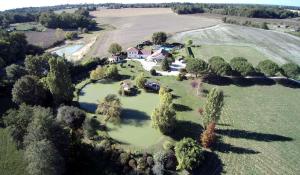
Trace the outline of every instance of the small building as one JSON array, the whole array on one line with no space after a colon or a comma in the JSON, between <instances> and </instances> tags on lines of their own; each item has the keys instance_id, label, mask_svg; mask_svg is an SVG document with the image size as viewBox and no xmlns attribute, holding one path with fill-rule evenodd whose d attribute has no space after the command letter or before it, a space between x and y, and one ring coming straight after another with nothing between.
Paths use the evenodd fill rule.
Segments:
<instances>
[{"instance_id":1,"label":"small building","mask_svg":"<svg viewBox=\"0 0 300 175\"><path fill-rule=\"evenodd\" d=\"M130 47L132 48L128 48L127 51L127 57L130 58L144 59L151 55L152 54L152 50L143 49L139 49L135 47Z\"/></svg>"},{"instance_id":2,"label":"small building","mask_svg":"<svg viewBox=\"0 0 300 175\"><path fill-rule=\"evenodd\" d=\"M170 55L171 54L167 51L163 49L160 49L158 50L151 55L146 58L146 61L156 62L160 62L161 61Z\"/></svg>"}]
</instances>

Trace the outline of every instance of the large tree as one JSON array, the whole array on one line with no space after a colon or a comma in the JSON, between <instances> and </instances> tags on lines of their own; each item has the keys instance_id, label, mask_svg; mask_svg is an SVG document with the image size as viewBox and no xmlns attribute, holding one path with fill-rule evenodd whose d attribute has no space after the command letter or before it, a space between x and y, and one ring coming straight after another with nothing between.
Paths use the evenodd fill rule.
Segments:
<instances>
[{"instance_id":1,"label":"large tree","mask_svg":"<svg viewBox=\"0 0 300 175\"><path fill-rule=\"evenodd\" d=\"M119 98L115 95L114 94L110 94L106 96L103 101L99 103L97 108L96 113L101 114L106 116L105 122L106 121L111 121L115 123L116 123L120 122L121 118L120 119L122 107L121 106L121 102Z\"/></svg>"},{"instance_id":2,"label":"large tree","mask_svg":"<svg viewBox=\"0 0 300 175\"><path fill-rule=\"evenodd\" d=\"M280 71L280 69L278 65L274 62L270 60L266 60L259 62L258 66L257 67L257 68L259 71L267 76L273 76Z\"/></svg>"},{"instance_id":3,"label":"large tree","mask_svg":"<svg viewBox=\"0 0 300 175\"><path fill-rule=\"evenodd\" d=\"M153 43L159 45L165 43L167 39L167 34L164 32L155 32L157 33L153 33L152 38Z\"/></svg>"},{"instance_id":4,"label":"large tree","mask_svg":"<svg viewBox=\"0 0 300 175\"><path fill-rule=\"evenodd\" d=\"M27 73L24 67L16 64L12 64L10 65L5 68L6 74L6 78L10 81L14 82L19 79L19 78L23 76Z\"/></svg>"},{"instance_id":5,"label":"large tree","mask_svg":"<svg viewBox=\"0 0 300 175\"><path fill-rule=\"evenodd\" d=\"M109 48L108 51L110 53L114 55L120 53L122 50L121 44L120 46L118 43L112 43Z\"/></svg>"},{"instance_id":6,"label":"large tree","mask_svg":"<svg viewBox=\"0 0 300 175\"><path fill-rule=\"evenodd\" d=\"M47 54L43 54L45 55L37 56L32 56L30 55L26 57L24 64L26 69L29 74L34 75L39 77L43 77L47 75L50 69L48 62L49 59L54 56Z\"/></svg>"},{"instance_id":7,"label":"large tree","mask_svg":"<svg viewBox=\"0 0 300 175\"><path fill-rule=\"evenodd\" d=\"M46 78L47 86L52 94L54 101L55 104L58 105L62 103L69 103L72 101L73 97L73 86L69 72L69 67L67 63L64 59L54 57L49 60L50 70Z\"/></svg>"},{"instance_id":8,"label":"large tree","mask_svg":"<svg viewBox=\"0 0 300 175\"><path fill-rule=\"evenodd\" d=\"M24 154L25 159L28 163L27 168L26 168L29 174L32 175L59 175L63 174L64 170L64 166L63 159L58 152L52 143L48 140L44 139L44 140L33 142L29 145L27 147Z\"/></svg>"},{"instance_id":9,"label":"large tree","mask_svg":"<svg viewBox=\"0 0 300 175\"><path fill-rule=\"evenodd\" d=\"M136 86L139 88L144 88L145 86L145 82L146 84L147 80L144 75L143 73L142 73L138 75L135 79Z\"/></svg>"},{"instance_id":10,"label":"large tree","mask_svg":"<svg viewBox=\"0 0 300 175\"><path fill-rule=\"evenodd\" d=\"M176 118L176 113L172 106L172 104L160 104L159 107L155 108L151 116L152 122L152 126L155 128L159 129L161 133L165 134L169 134L173 132L176 126L177 121Z\"/></svg>"},{"instance_id":11,"label":"large tree","mask_svg":"<svg viewBox=\"0 0 300 175\"><path fill-rule=\"evenodd\" d=\"M210 58L208 62L211 70L213 73L219 76L229 75L230 74L232 70L229 64L221 57L216 56L211 58Z\"/></svg>"},{"instance_id":12,"label":"large tree","mask_svg":"<svg viewBox=\"0 0 300 175\"><path fill-rule=\"evenodd\" d=\"M40 84L38 77L34 76L32 76L26 75L28 76L24 76L18 80L17 81L14 85L12 91L12 100L16 103L18 104L25 103L29 105L44 105L47 99L47 92L44 88L42 84L41 82Z\"/></svg>"},{"instance_id":13,"label":"large tree","mask_svg":"<svg viewBox=\"0 0 300 175\"><path fill-rule=\"evenodd\" d=\"M161 69L164 71L169 71L170 69L170 65L169 61L165 58L165 60L164 58L161 64Z\"/></svg>"},{"instance_id":14,"label":"large tree","mask_svg":"<svg viewBox=\"0 0 300 175\"><path fill-rule=\"evenodd\" d=\"M206 128L209 123L214 122L216 123L219 120L224 103L223 101L224 99L224 93L216 88L212 88L214 89L211 89L207 97L207 100L204 106L203 119L203 127Z\"/></svg>"},{"instance_id":15,"label":"large tree","mask_svg":"<svg viewBox=\"0 0 300 175\"><path fill-rule=\"evenodd\" d=\"M237 72L243 76L245 76L249 75L254 72L255 72L255 69L254 69L252 64L248 62L245 58L241 57L235 57L237 58L233 58L230 62L230 64L233 70Z\"/></svg>"},{"instance_id":16,"label":"large tree","mask_svg":"<svg viewBox=\"0 0 300 175\"><path fill-rule=\"evenodd\" d=\"M282 70L282 74L287 77L290 78L294 79L298 79L300 75L300 68L297 64L293 63L288 63L284 64L281 68Z\"/></svg>"},{"instance_id":17,"label":"large tree","mask_svg":"<svg viewBox=\"0 0 300 175\"><path fill-rule=\"evenodd\" d=\"M57 120L63 123L69 127L74 130L81 128L84 121L86 117L86 116L85 112L80 109L76 107L70 106L63 106L58 109Z\"/></svg>"},{"instance_id":18,"label":"large tree","mask_svg":"<svg viewBox=\"0 0 300 175\"><path fill-rule=\"evenodd\" d=\"M199 164L200 166L204 159L202 149L198 143L194 140L190 138L185 138L180 141L176 143L175 148L175 154L177 158L178 163L177 170L181 170L185 169L188 170L192 170L195 168L199 167Z\"/></svg>"},{"instance_id":19,"label":"large tree","mask_svg":"<svg viewBox=\"0 0 300 175\"><path fill-rule=\"evenodd\" d=\"M188 60L186 66L187 71L192 74L195 74L197 78L198 75L203 75L207 74L209 70L209 66L208 65L204 60L193 58L189 59Z\"/></svg>"}]
</instances>

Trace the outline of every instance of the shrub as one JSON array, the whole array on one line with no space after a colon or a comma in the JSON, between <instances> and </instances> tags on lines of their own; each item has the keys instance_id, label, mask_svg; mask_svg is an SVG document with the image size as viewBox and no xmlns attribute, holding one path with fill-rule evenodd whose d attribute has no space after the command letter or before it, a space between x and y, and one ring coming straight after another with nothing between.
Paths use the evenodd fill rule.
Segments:
<instances>
[{"instance_id":1,"label":"shrub","mask_svg":"<svg viewBox=\"0 0 300 175\"><path fill-rule=\"evenodd\" d=\"M290 78L294 79L298 79L300 74L300 68L297 64L293 63L288 63L284 64L281 68L282 70L282 74L287 77Z\"/></svg>"},{"instance_id":2,"label":"shrub","mask_svg":"<svg viewBox=\"0 0 300 175\"><path fill-rule=\"evenodd\" d=\"M176 80L179 81L183 81L185 78L186 77L182 74L180 73L176 76Z\"/></svg>"},{"instance_id":3,"label":"shrub","mask_svg":"<svg viewBox=\"0 0 300 175\"><path fill-rule=\"evenodd\" d=\"M207 148L211 147L214 143L216 139L215 130L215 123L213 122L209 124L208 123L207 129L202 133L200 141L201 141L203 147Z\"/></svg>"},{"instance_id":4,"label":"shrub","mask_svg":"<svg viewBox=\"0 0 300 175\"><path fill-rule=\"evenodd\" d=\"M145 84L147 81L143 73L142 73L138 75L135 79L136 86L139 88L145 88Z\"/></svg>"},{"instance_id":5,"label":"shrub","mask_svg":"<svg viewBox=\"0 0 300 175\"><path fill-rule=\"evenodd\" d=\"M95 70L91 71L90 75L90 79L95 81L98 80L104 79L106 76L106 72L107 68L105 67L97 67Z\"/></svg>"},{"instance_id":6,"label":"shrub","mask_svg":"<svg viewBox=\"0 0 300 175\"><path fill-rule=\"evenodd\" d=\"M73 40L77 38L78 38L78 33L76 32L66 32L65 37L65 38L69 40Z\"/></svg>"},{"instance_id":7,"label":"shrub","mask_svg":"<svg viewBox=\"0 0 300 175\"><path fill-rule=\"evenodd\" d=\"M166 150L173 150L174 148L174 144L170 141L166 140L168 141L165 141L163 144L163 148Z\"/></svg>"},{"instance_id":8,"label":"shrub","mask_svg":"<svg viewBox=\"0 0 300 175\"><path fill-rule=\"evenodd\" d=\"M202 151L202 149L196 141L190 138L185 138L176 143L175 148L175 154L178 161L178 166L175 168L178 170L186 169L187 170L192 170L195 168L199 167L199 165L203 162L204 158Z\"/></svg>"},{"instance_id":9,"label":"shrub","mask_svg":"<svg viewBox=\"0 0 300 175\"><path fill-rule=\"evenodd\" d=\"M150 71L150 73L152 76L156 76L157 74L156 70L152 68Z\"/></svg>"},{"instance_id":10,"label":"shrub","mask_svg":"<svg viewBox=\"0 0 300 175\"><path fill-rule=\"evenodd\" d=\"M267 76L274 76L278 71L279 73L280 68L279 67L277 64L270 60L266 60L259 62L258 66L257 67L257 68L260 72L265 74Z\"/></svg>"},{"instance_id":11,"label":"shrub","mask_svg":"<svg viewBox=\"0 0 300 175\"><path fill-rule=\"evenodd\" d=\"M113 79L117 79L119 76L118 69L116 65L113 65L109 66L106 70L105 74L106 78Z\"/></svg>"}]
</instances>

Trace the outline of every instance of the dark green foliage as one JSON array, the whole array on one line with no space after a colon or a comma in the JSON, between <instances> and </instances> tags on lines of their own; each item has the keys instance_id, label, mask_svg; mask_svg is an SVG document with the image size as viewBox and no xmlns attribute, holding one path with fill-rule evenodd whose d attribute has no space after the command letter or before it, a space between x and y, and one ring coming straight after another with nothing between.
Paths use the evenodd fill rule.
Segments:
<instances>
[{"instance_id":1,"label":"dark green foliage","mask_svg":"<svg viewBox=\"0 0 300 175\"><path fill-rule=\"evenodd\" d=\"M195 5L190 4L186 5L176 5L173 7L172 8L173 12L174 12L178 14L191 14L200 13L204 13L204 9L203 9L202 5Z\"/></svg>"},{"instance_id":2,"label":"dark green foliage","mask_svg":"<svg viewBox=\"0 0 300 175\"><path fill-rule=\"evenodd\" d=\"M142 73L138 75L135 79L136 86L139 88L145 88L145 84L147 81L147 80L144 75L143 73Z\"/></svg>"},{"instance_id":3,"label":"dark green foliage","mask_svg":"<svg viewBox=\"0 0 300 175\"><path fill-rule=\"evenodd\" d=\"M5 69L6 73L6 77L9 81L14 82L19 79L19 78L23 76L27 73L24 67L19 65L14 64L10 64L12 65L6 67Z\"/></svg>"},{"instance_id":4,"label":"dark green foliage","mask_svg":"<svg viewBox=\"0 0 300 175\"><path fill-rule=\"evenodd\" d=\"M119 78L119 76L118 69L116 65L111 65L106 69L105 76L106 78L111 79L115 79Z\"/></svg>"},{"instance_id":5,"label":"dark green foliage","mask_svg":"<svg viewBox=\"0 0 300 175\"><path fill-rule=\"evenodd\" d=\"M204 159L202 148L200 146L196 141L190 138L185 138L180 141L176 143L175 148L175 154L177 158L178 162L177 170L181 170L185 169L188 170L192 170L200 166L202 163Z\"/></svg>"},{"instance_id":6,"label":"dark green foliage","mask_svg":"<svg viewBox=\"0 0 300 175\"><path fill-rule=\"evenodd\" d=\"M84 136L90 139L94 139L92 138L97 135L97 130L99 129L100 125L99 121L95 118L90 118L92 119L86 118L84 121L83 128L84 132Z\"/></svg>"},{"instance_id":7,"label":"dark green foliage","mask_svg":"<svg viewBox=\"0 0 300 175\"><path fill-rule=\"evenodd\" d=\"M230 62L231 67L233 71L235 71L239 73L243 76L245 76L249 75L254 72L255 72L255 71L251 63L248 62L245 58L241 57L235 57L237 58L233 58Z\"/></svg>"},{"instance_id":8,"label":"dark green foliage","mask_svg":"<svg viewBox=\"0 0 300 175\"><path fill-rule=\"evenodd\" d=\"M25 105L20 105L19 109L11 109L8 111L6 113L3 118L3 119L5 126L9 127L10 129L11 135L14 140L17 143L18 147L21 147L23 143L24 136L26 135L27 131L27 127L30 122L31 122L33 114L33 108L29 106Z\"/></svg>"},{"instance_id":9,"label":"dark green foliage","mask_svg":"<svg viewBox=\"0 0 300 175\"><path fill-rule=\"evenodd\" d=\"M169 61L167 59L163 59L162 63L161 64L161 69L164 71L169 71L170 69Z\"/></svg>"},{"instance_id":10,"label":"dark green foliage","mask_svg":"<svg viewBox=\"0 0 300 175\"><path fill-rule=\"evenodd\" d=\"M96 21L92 20L92 19L81 14L75 13L74 14L68 13L55 14L54 12L44 12L46 13L42 13L39 17L39 22L43 25L50 28L54 28L71 29L78 29L79 27L84 28L86 28L90 30L95 28L97 24Z\"/></svg>"},{"instance_id":11,"label":"dark green foliage","mask_svg":"<svg viewBox=\"0 0 300 175\"><path fill-rule=\"evenodd\" d=\"M69 40L73 40L78 38L78 33L76 32L66 32L65 37L65 38Z\"/></svg>"},{"instance_id":12,"label":"dark green foliage","mask_svg":"<svg viewBox=\"0 0 300 175\"><path fill-rule=\"evenodd\" d=\"M76 107L70 106L63 106L58 109L57 120L63 123L69 127L74 130L81 128L86 117L86 116L85 112L80 109Z\"/></svg>"},{"instance_id":13,"label":"dark green foliage","mask_svg":"<svg viewBox=\"0 0 300 175\"><path fill-rule=\"evenodd\" d=\"M153 127L159 129L159 131L163 134L167 135L173 132L176 126L177 121L176 118L176 113L171 104L165 103L161 104L160 103L159 107L155 108L151 116L152 122Z\"/></svg>"},{"instance_id":14,"label":"dark green foliage","mask_svg":"<svg viewBox=\"0 0 300 175\"><path fill-rule=\"evenodd\" d=\"M45 89L43 87L42 83L40 83L38 77L34 76L32 76L26 75L28 76L23 76L23 77L16 81L12 90L12 99L15 103L19 104L24 103L30 105L44 105L47 99L47 93Z\"/></svg>"},{"instance_id":15,"label":"dark green foliage","mask_svg":"<svg viewBox=\"0 0 300 175\"><path fill-rule=\"evenodd\" d=\"M232 71L230 65L221 57L215 56L217 57L213 57L208 60L211 71L215 74L219 76L229 75L231 72Z\"/></svg>"},{"instance_id":16,"label":"dark green foliage","mask_svg":"<svg viewBox=\"0 0 300 175\"><path fill-rule=\"evenodd\" d=\"M159 45L165 43L167 39L167 34L164 32L155 32L157 33L153 33L152 38L153 43Z\"/></svg>"},{"instance_id":17,"label":"dark green foliage","mask_svg":"<svg viewBox=\"0 0 300 175\"><path fill-rule=\"evenodd\" d=\"M28 163L27 168L26 168L29 174L32 175L59 175L63 174L64 170L64 166L63 159L59 154L55 147L54 146L51 142L45 139L44 140L33 142L29 145L27 147L24 154L25 159Z\"/></svg>"},{"instance_id":18,"label":"dark green foliage","mask_svg":"<svg viewBox=\"0 0 300 175\"><path fill-rule=\"evenodd\" d=\"M164 175L166 171L167 172L174 172L175 174L177 164L178 164L175 154L176 153L172 150L167 150L169 151L160 151L154 154L154 160L155 164L152 169L154 173L155 174L159 174Z\"/></svg>"},{"instance_id":19,"label":"dark green foliage","mask_svg":"<svg viewBox=\"0 0 300 175\"><path fill-rule=\"evenodd\" d=\"M108 51L110 53L114 55L119 54L122 50L121 44L120 46L118 43L112 43L109 48Z\"/></svg>"},{"instance_id":20,"label":"dark green foliage","mask_svg":"<svg viewBox=\"0 0 300 175\"><path fill-rule=\"evenodd\" d=\"M150 71L150 73L152 76L156 76L157 74L156 70L152 68Z\"/></svg>"},{"instance_id":21,"label":"dark green foliage","mask_svg":"<svg viewBox=\"0 0 300 175\"><path fill-rule=\"evenodd\" d=\"M46 76L49 71L50 71L50 67L48 63L49 59L54 56L48 54L43 54L45 55L37 56L32 56L30 55L26 57L24 64L27 71L30 75L34 75L40 77L40 78Z\"/></svg>"},{"instance_id":22,"label":"dark green foliage","mask_svg":"<svg viewBox=\"0 0 300 175\"><path fill-rule=\"evenodd\" d=\"M189 57L191 58L195 58L194 53L193 54L192 50L190 46L189 47L185 47L186 52Z\"/></svg>"},{"instance_id":23,"label":"dark green foliage","mask_svg":"<svg viewBox=\"0 0 300 175\"><path fill-rule=\"evenodd\" d=\"M279 66L274 62L270 60L266 60L259 62L259 63L257 67L258 71L259 71L267 76L272 76L276 75L276 72L277 74L280 70Z\"/></svg>"},{"instance_id":24,"label":"dark green foliage","mask_svg":"<svg viewBox=\"0 0 300 175\"><path fill-rule=\"evenodd\" d=\"M0 57L0 69L4 68L6 64L6 63L3 58Z\"/></svg>"},{"instance_id":25,"label":"dark green foliage","mask_svg":"<svg viewBox=\"0 0 300 175\"><path fill-rule=\"evenodd\" d=\"M58 105L62 103L69 103L72 101L73 97L73 86L69 72L69 66L65 60L60 58L54 58L54 57L49 60L50 70L46 78L47 87L48 87L53 97L54 102L57 106Z\"/></svg>"},{"instance_id":26,"label":"dark green foliage","mask_svg":"<svg viewBox=\"0 0 300 175\"><path fill-rule=\"evenodd\" d=\"M96 113L101 114L106 116L106 117L105 121L111 121L115 123L119 123L121 119L121 109L122 111L121 102L120 100L116 95L112 94L108 94L104 99L102 103L101 101L98 105L97 110L96 108Z\"/></svg>"},{"instance_id":27,"label":"dark green foliage","mask_svg":"<svg viewBox=\"0 0 300 175\"><path fill-rule=\"evenodd\" d=\"M297 64L293 63L288 63L284 64L281 68L282 70L282 74L287 77L290 78L295 79L299 79L300 73L300 68Z\"/></svg>"},{"instance_id":28,"label":"dark green foliage","mask_svg":"<svg viewBox=\"0 0 300 175\"><path fill-rule=\"evenodd\" d=\"M196 59L192 58L193 59L188 59L186 66L186 69L188 72L196 75L196 77L199 75L203 75L207 74L209 70L209 66L208 65L204 60L200 59Z\"/></svg>"}]
</instances>

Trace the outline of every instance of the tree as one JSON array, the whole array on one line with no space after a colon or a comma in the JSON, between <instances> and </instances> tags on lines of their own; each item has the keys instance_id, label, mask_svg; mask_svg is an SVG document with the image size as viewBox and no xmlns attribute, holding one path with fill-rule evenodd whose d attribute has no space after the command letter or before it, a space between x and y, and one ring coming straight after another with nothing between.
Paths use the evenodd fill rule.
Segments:
<instances>
[{"instance_id":1,"label":"tree","mask_svg":"<svg viewBox=\"0 0 300 175\"><path fill-rule=\"evenodd\" d=\"M78 38L78 33L76 32L66 32L65 37L65 38L69 40L73 40Z\"/></svg>"},{"instance_id":2,"label":"tree","mask_svg":"<svg viewBox=\"0 0 300 175\"><path fill-rule=\"evenodd\" d=\"M63 106L58 109L57 120L63 123L69 127L74 130L76 130L82 127L84 121L86 117L86 116L85 112L80 109L76 107L70 106Z\"/></svg>"},{"instance_id":3,"label":"tree","mask_svg":"<svg viewBox=\"0 0 300 175\"><path fill-rule=\"evenodd\" d=\"M186 68L188 72L196 75L196 77L199 75L204 75L208 73L209 67L207 63L203 60L199 59L190 59L187 61Z\"/></svg>"},{"instance_id":4,"label":"tree","mask_svg":"<svg viewBox=\"0 0 300 175\"><path fill-rule=\"evenodd\" d=\"M190 46L194 43L193 42L192 40L188 40L187 43L188 46Z\"/></svg>"},{"instance_id":5,"label":"tree","mask_svg":"<svg viewBox=\"0 0 300 175\"><path fill-rule=\"evenodd\" d=\"M278 71L279 73L280 69L278 65L274 62L270 60L266 60L259 62L258 66L257 67L257 68L259 71L267 76L274 76Z\"/></svg>"},{"instance_id":6,"label":"tree","mask_svg":"<svg viewBox=\"0 0 300 175\"><path fill-rule=\"evenodd\" d=\"M32 121L33 111L33 107L23 104L19 106L19 109L9 109L3 117L4 125L10 128L10 132L12 137L14 141L16 141L18 147L21 147L23 144L23 139L27 132L27 128L28 124Z\"/></svg>"},{"instance_id":7,"label":"tree","mask_svg":"<svg viewBox=\"0 0 300 175\"><path fill-rule=\"evenodd\" d=\"M27 168L26 168L29 174L32 175L58 175L63 174L64 170L64 166L63 159L50 141L46 140L42 140L40 141L34 142L29 145L28 146L25 151L24 155L25 159L28 163Z\"/></svg>"},{"instance_id":8,"label":"tree","mask_svg":"<svg viewBox=\"0 0 300 175\"><path fill-rule=\"evenodd\" d=\"M166 151L159 151L154 154L154 161L155 163L152 169L155 175L164 175L166 171L167 172L174 171L176 170L177 162L177 160L175 154L173 150L170 150Z\"/></svg>"},{"instance_id":9,"label":"tree","mask_svg":"<svg viewBox=\"0 0 300 175\"><path fill-rule=\"evenodd\" d=\"M146 84L147 80L144 75L143 73L142 73L138 75L135 79L136 86L139 88L144 88L145 86L145 82Z\"/></svg>"},{"instance_id":10,"label":"tree","mask_svg":"<svg viewBox=\"0 0 300 175\"><path fill-rule=\"evenodd\" d=\"M151 116L152 122L152 126L157 129L159 129L161 133L165 134L169 134L172 133L176 126L177 121L176 120L176 114L171 104L160 104L159 107L155 108Z\"/></svg>"},{"instance_id":11,"label":"tree","mask_svg":"<svg viewBox=\"0 0 300 175\"><path fill-rule=\"evenodd\" d=\"M54 101L55 104L68 103L72 101L73 97L73 86L69 72L69 68L67 63L66 63L64 59L58 58L54 58L54 57L49 60L50 70L48 74L46 79L47 85L53 97Z\"/></svg>"},{"instance_id":12,"label":"tree","mask_svg":"<svg viewBox=\"0 0 300 175\"><path fill-rule=\"evenodd\" d=\"M122 47L117 43L112 43L109 48L108 51L110 53L114 55L115 55L121 52L122 51Z\"/></svg>"},{"instance_id":13,"label":"tree","mask_svg":"<svg viewBox=\"0 0 300 175\"><path fill-rule=\"evenodd\" d=\"M167 59L163 59L161 66L161 69L164 71L169 71L170 69L170 65L168 64L170 64L168 60Z\"/></svg>"},{"instance_id":14,"label":"tree","mask_svg":"<svg viewBox=\"0 0 300 175\"><path fill-rule=\"evenodd\" d=\"M14 64L10 64L12 65L8 66L5 68L6 74L7 79L13 82L14 82L19 79L19 78L23 76L27 73L24 67L19 65Z\"/></svg>"},{"instance_id":15,"label":"tree","mask_svg":"<svg viewBox=\"0 0 300 175\"><path fill-rule=\"evenodd\" d=\"M6 63L3 58L0 57L0 69L4 68L6 64Z\"/></svg>"},{"instance_id":16,"label":"tree","mask_svg":"<svg viewBox=\"0 0 300 175\"><path fill-rule=\"evenodd\" d=\"M155 32L157 33L153 33L152 38L153 43L157 45L160 45L166 42L167 38L167 34L163 32Z\"/></svg>"},{"instance_id":17,"label":"tree","mask_svg":"<svg viewBox=\"0 0 300 175\"><path fill-rule=\"evenodd\" d=\"M300 68L297 64L293 63L288 63L284 64L281 68L282 70L282 74L287 77L290 78L294 79L298 79L300 74Z\"/></svg>"},{"instance_id":18,"label":"tree","mask_svg":"<svg viewBox=\"0 0 300 175\"><path fill-rule=\"evenodd\" d=\"M209 63L210 68L213 73L219 76L229 75L230 74L232 70L229 64L221 57L216 56L211 58L210 58L208 63Z\"/></svg>"},{"instance_id":19,"label":"tree","mask_svg":"<svg viewBox=\"0 0 300 175\"><path fill-rule=\"evenodd\" d=\"M208 124L207 128L201 135L201 136L200 140L203 147L207 148L211 147L214 143L216 139L215 128L215 123L213 122L209 124Z\"/></svg>"},{"instance_id":20,"label":"tree","mask_svg":"<svg viewBox=\"0 0 300 175\"><path fill-rule=\"evenodd\" d=\"M28 76L24 76L18 80L17 81L14 85L12 91L12 100L16 103L18 104L25 103L29 105L44 105L47 99L47 93L43 86L39 81L38 77L34 76L32 76L26 75Z\"/></svg>"},{"instance_id":21,"label":"tree","mask_svg":"<svg viewBox=\"0 0 300 175\"><path fill-rule=\"evenodd\" d=\"M255 71L251 63L248 62L245 58L241 57L235 57L237 58L233 58L230 62L230 64L233 70L239 73L243 76L245 76L249 75Z\"/></svg>"},{"instance_id":22,"label":"tree","mask_svg":"<svg viewBox=\"0 0 300 175\"><path fill-rule=\"evenodd\" d=\"M34 75L39 77L43 77L47 75L50 69L48 62L48 60L53 56L49 54L45 54L41 56L32 56L30 55L25 58L25 63L24 61L25 67L27 71L30 75Z\"/></svg>"},{"instance_id":23,"label":"tree","mask_svg":"<svg viewBox=\"0 0 300 175\"><path fill-rule=\"evenodd\" d=\"M106 76L107 68L105 67L99 67L99 65L96 69L91 71L90 75L90 79L95 81L96 80L100 80L105 78Z\"/></svg>"},{"instance_id":24,"label":"tree","mask_svg":"<svg viewBox=\"0 0 300 175\"><path fill-rule=\"evenodd\" d=\"M118 69L116 65L110 65L107 69L105 75L106 73L106 78L113 79L117 79L119 76Z\"/></svg>"},{"instance_id":25,"label":"tree","mask_svg":"<svg viewBox=\"0 0 300 175\"><path fill-rule=\"evenodd\" d=\"M195 168L199 167L199 164L200 166L204 159L202 149L196 141L190 138L184 138L175 144L175 154L177 158L178 164L177 168L175 169L180 170L184 169L188 170L192 170Z\"/></svg>"},{"instance_id":26,"label":"tree","mask_svg":"<svg viewBox=\"0 0 300 175\"><path fill-rule=\"evenodd\" d=\"M207 97L207 100L204 107L203 115L203 127L207 129L207 125L212 122L216 123L219 119L221 114L222 108L224 104L223 100L224 100L224 93L216 88L212 88L214 89L211 89Z\"/></svg>"},{"instance_id":27,"label":"tree","mask_svg":"<svg viewBox=\"0 0 300 175\"><path fill-rule=\"evenodd\" d=\"M156 76L157 74L156 70L153 68L150 70L150 74L153 76Z\"/></svg>"},{"instance_id":28,"label":"tree","mask_svg":"<svg viewBox=\"0 0 300 175\"><path fill-rule=\"evenodd\" d=\"M120 99L115 95L113 94L109 94L104 98L103 102L99 103L97 108L96 113L104 115L105 115L108 117L104 120L107 121L111 121L115 123L117 123L120 121L121 109L122 111L121 103Z\"/></svg>"}]
</instances>

